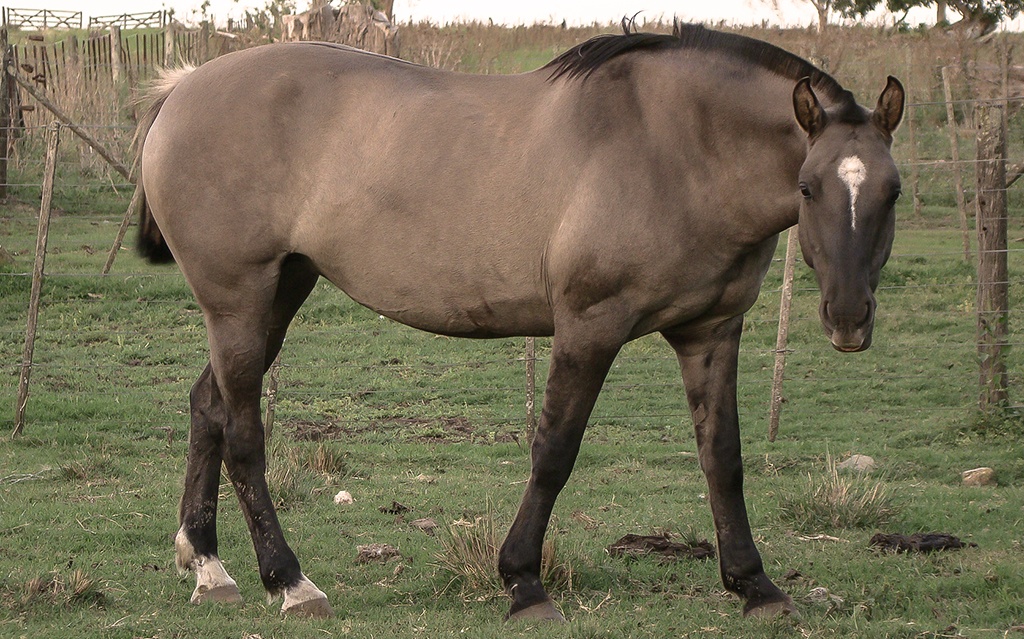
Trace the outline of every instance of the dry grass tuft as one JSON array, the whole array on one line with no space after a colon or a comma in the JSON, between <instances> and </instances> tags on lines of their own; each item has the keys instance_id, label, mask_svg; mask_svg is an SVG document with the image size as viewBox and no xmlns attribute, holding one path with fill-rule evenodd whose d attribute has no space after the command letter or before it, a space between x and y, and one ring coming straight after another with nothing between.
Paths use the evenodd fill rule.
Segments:
<instances>
[{"instance_id":1,"label":"dry grass tuft","mask_svg":"<svg viewBox=\"0 0 1024 639\"><path fill-rule=\"evenodd\" d=\"M29 579L23 586L19 604L26 606L39 603L52 606L65 607L76 605L96 606L103 607L107 599L98 582L87 575L84 571L77 569L66 575L59 572L54 572L48 575Z\"/></svg>"},{"instance_id":2,"label":"dry grass tuft","mask_svg":"<svg viewBox=\"0 0 1024 639\"><path fill-rule=\"evenodd\" d=\"M780 507L781 517L800 532L817 532L830 529L852 529L877 527L892 521L897 513L894 503L893 492L884 482L871 480L867 475L859 473L840 473L834 459L829 455L826 459L827 472L817 479L808 474L807 481L800 492L782 497Z\"/></svg>"},{"instance_id":3,"label":"dry grass tuft","mask_svg":"<svg viewBox=\"0 0 1024 639\"><path fill-rule=\"evenodd\" d=\"M439 536L441 551L435 555L438 567L450 577L444 591L459 583L461 595L466 599L481 600L499 596L505 591L498 572L498 556L504 533L504 528L499 529L489 506L487 514L476 518L472 522L461 520L454 522ZM541 579L546 588L572 591L573 568L565 558L558 556L557 547L558 532L550 528L542 550Z\"/></svg>"},{"instance_id":4,"label":"dry grass tuft","mask_svg":"<svg viewBox=\"0 0 1024 639\"><path fill-rule=\"evenodd\" d=\"M352 471L343 453L328 445L320 443L314 448L307 445L276 441L269 446L268 458L267 482L275 498L275 505L280 509L287 509L294 504L301 503L316 491L343 477L352 476Z\"/></svg>"}]
</instances>

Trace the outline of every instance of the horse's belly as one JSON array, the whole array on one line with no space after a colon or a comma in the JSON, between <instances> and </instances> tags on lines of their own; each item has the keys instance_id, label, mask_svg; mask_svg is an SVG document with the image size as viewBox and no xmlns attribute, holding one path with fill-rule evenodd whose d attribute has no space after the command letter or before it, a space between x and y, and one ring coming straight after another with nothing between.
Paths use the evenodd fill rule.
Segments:
<instances>
[{"instance_id":1,"label":"horse's belly","mask_svg":"<svg viewBox=\"0 0 1024 639\"><path fill-rule=\"evenodd\" d=\"M525 266L503 268L501 261L493 259L470 259L454 245L438 255L425 254L414 245L403 247L374 247L375 243L365 240L361 246L350 246L330 256L311 256L324 276L355 301L402 324L433 333L465 337L506 337L520 335L551 335L554 331L552 314L539 273L533 273Z\"/></svg>"},{"instance_id":2,"label":"horse's belly","mask_svg":"<svg viewBox=\"0 0 1024 639\"><path fill-rule=\"evenodd\" d=\"M530 299L498 299L475 295L458 296L450 292L445 295L427 298L420 295L382 295L378 292L364 294L356 287L346 287L346 292L356 301L382 315L406 325L437 334L464 337L490 338L531 335L536 336L552 335L553 331L553 320L549 309Z\"/></svg>"}]
</instances>

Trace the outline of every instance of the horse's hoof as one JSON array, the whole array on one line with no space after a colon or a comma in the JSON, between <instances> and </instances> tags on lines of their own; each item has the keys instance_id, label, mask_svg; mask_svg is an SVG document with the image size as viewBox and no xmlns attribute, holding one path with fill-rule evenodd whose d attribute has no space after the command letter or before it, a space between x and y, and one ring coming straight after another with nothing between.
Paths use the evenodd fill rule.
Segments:
<instances>
[{"instance_id":1,"label":"horse's hoof","mask_svg":"<svg viewBox=\"0 0 1024 639\"><path fill-rule=\"evenodd\" d=\"M509 614L508 621L548 621L558 623L565 623L566 621L563 615L558 611L550 600L548 600Z\"/></svg>"},{"instance_id":2,"label":"horse's hoof","mask_svg":"<svg viewBox=\"0 0 1024 639\"><path fill-rule=\"evenodd\" d=\"M242 599L235 581L229 576L220 560L215 556L192 558L190 567L196 572L196 586L190 601L194 604L200 604L206 602L241 603Z\"/></svg>"},{"instance_id":3,"label":"horse's hoof","mask_svg":"<svg viewBox=\"0 0 1024 639\"><path fill-rule=\"evenodd\" d=\"M192 604L201 604L207 602L213 602L233 604L238 604L242 603L242 598L236 584L232 583L222 585L213 587L204 586L197 586L190 600Z\"/></svg>"},{"instance_id":4,"label":"horse's hoof","mask_svg":"<svg viewBox=\"0 0 1024 639\"><path fill-rule=\"evenodd\" d=\"M747 605L743 613L745 617L764 619L770 619L780 617L785 617L800 618L799 613L791 598L787 597L785 600L777 600L765 602L757 605Z\"/></svg>"},{"instance_id":5,"label":"horse's hoof","mask_svg":"<svg viewBox=\"0 0 1024 639\"><path fill-rule=\"evenodd\" d=\"M325 594L321 591L309 580L303 576L298 584L286 589L284 595L284 601L281 612L286 615L319 618L333 617L334 613Z\"/></svg>"},{"instance_id":6,"label":"horse's hoof","mask_svg":"<svg viewBox=\"0 0 1024 639\"><path fill-rule=\"evenodd\" d=\"M287 606L282 606L282 613L291 616L298 616L312 618L329 618L334 616L334 612L326 597L319 599L313 599Z\"/></svg>"}]
</instances>

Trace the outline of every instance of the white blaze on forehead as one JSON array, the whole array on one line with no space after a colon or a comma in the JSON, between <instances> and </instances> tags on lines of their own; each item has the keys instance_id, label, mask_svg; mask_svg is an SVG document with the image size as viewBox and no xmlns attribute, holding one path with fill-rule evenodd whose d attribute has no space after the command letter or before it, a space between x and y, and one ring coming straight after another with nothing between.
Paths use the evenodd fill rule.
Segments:
<instances>
[{"instance_id":1,"label":"white blaze on forehead","mask_svg":"<svg viewBox=\"0 0 1024 639\"><path fill-rule=\"evenodd\" d=\"M848 156L839 163L838 172L838 176L848 188L850 193L851 228L856 230L856 220L857 216L856 205L860 186L866 178L866 167L860 158L856 156Z\"/></svg>"}]
</instances>

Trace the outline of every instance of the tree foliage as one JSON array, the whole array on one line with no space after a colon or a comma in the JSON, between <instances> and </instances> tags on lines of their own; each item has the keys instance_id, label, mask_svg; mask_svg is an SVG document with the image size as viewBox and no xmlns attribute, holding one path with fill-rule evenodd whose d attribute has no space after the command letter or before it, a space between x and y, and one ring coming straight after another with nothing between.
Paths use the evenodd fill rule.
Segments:
<instances>
[{"instance_id":1,"label":"tree foliage","mask_svg":"<svg viewBox=\"0 0 1024 639\"><path fill-rule=\"evenodd\" d=\"M947 6L961 16L964 20L974 23L987 23L994 26L1004 19L1012 19L1024 11L1024 0L947 0ZM845 17L852 18L862 17L877 7L883 6L892 13L903 13L914 7L932 7L936 5L936 0L832 0L832 10Z\"/></svg>"}]
</instances>

